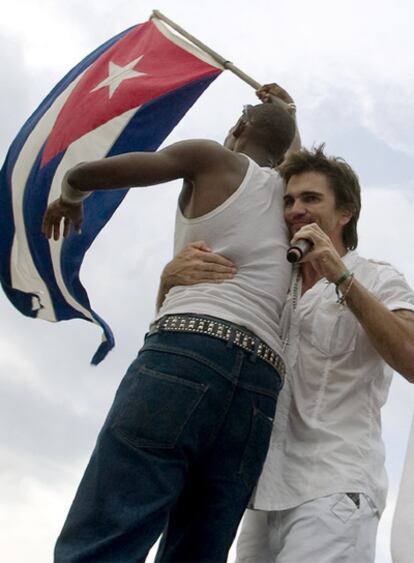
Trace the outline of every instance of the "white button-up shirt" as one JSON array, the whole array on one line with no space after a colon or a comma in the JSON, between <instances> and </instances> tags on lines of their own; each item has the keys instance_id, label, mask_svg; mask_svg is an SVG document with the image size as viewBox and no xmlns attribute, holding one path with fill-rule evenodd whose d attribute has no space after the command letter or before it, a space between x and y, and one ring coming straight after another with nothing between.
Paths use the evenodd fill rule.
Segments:
<instances>
[{"instance_id":1,"label":"white button-up shirt","mask_svg":"<svg viewBox=\"0 0 414 563\"><path fill-rule=\"evenodd\" d=\"M384 448L381 436L381 421L380 410L387 398L392 372L373 347L358 320L348 308L337 303L334 285L322 279L301 296L301 278L298 270L294 275L285 310L285 320L288 327L287 363L290 369L285 385L279 396L274 430L266 462L251 504L254 508L266 510L281 510L293 507L315 498L340 492L360 492L369 495L380 512L384 509L387 489L387 480L384 464ZM389 310L406 309L414 311L414 294L402 275L390 265L363 259L353 250L343 258L346 267L355 274L355 278L377 297Z\"/></svg>"}]
</instances>

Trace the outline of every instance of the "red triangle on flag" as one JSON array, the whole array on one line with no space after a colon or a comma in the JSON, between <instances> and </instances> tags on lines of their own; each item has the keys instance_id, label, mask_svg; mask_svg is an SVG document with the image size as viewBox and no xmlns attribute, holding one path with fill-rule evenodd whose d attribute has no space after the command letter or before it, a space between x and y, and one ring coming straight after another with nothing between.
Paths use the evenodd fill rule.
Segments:
<instances>
[{"instance_id":1,"label":"red triangle on flag","mask_svg":"<svg viewBox=\"0 0 414 563\"><path fill-rule=\"evenodd\" d=\"M152 22L152 20L136 27L102 54L83 75L59 113L54 126L45 145L41 162L43 166L77 139L115 117L193 81L220 72L218 68L207 63L168 39Z\"/></svg>"}]
</instances>

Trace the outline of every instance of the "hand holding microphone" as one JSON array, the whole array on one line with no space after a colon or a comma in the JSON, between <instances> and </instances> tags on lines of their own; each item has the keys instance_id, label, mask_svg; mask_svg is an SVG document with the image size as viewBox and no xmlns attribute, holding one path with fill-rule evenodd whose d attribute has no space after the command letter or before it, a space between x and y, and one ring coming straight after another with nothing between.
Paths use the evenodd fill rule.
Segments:
<instances>
[{"instance_id":1,"label":"hand holding microphone","mask_svg":"<svg viewBox=\"0 0 414 563\"><path fill-rule=\"evenodd\" d=\"M296 263L300 261L312 248L313 244L310 240L304 239L299 239L289 247L286 256L287 260L291 263Z\"/></svg>"},{"instance_id":2,"label":"hand holding microphone","mask_svg":"<svg viewBox=\"0 0 414 563\"><path fill-rule=\"evenodd\" d=\"M292 263L296 263L300 261L304 267L307 265L321 278L325 278L328 282L336 284L343 273L348 271L347 265L341 258L347 254L347 249L344 243L337 235L335 239L328 235L315 221L302 226L295 232L287 252L287 260Z\"/></svg>"}]
</instances>

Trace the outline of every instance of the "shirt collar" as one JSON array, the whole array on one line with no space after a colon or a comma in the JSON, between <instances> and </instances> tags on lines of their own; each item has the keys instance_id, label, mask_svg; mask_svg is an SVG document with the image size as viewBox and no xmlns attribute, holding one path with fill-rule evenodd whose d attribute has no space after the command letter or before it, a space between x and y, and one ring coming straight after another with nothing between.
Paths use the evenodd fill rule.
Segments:
<instances>
[{"instance_id":1,"label":"shirt collar","mask_svg":"<svg viewBox=\"0 0 414 563\"><path fill-rule=\"evenodd\" d=\"M342 260L347 268L348 270L352 271L358 260L359 256L356 250L349 250L342 258Z\"/></svg>"}]
</instances>

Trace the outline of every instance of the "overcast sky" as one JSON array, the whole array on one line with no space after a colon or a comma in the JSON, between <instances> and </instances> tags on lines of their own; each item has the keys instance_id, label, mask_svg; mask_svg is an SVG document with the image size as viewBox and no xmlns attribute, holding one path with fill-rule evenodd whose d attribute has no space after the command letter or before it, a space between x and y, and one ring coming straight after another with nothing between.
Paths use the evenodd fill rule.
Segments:
<instances>
[{"instance_id":1,"label":"overcast sky","mask_svg":"<svg viewBox=\"0 0 414 563\"><path fill-rule=\"evenodd\" d=\"M363 209L359 230L361 255L392 262L414 287L414 263L411 259L414 209L414 142L412 132L414 116L414 36L411 31L414 11L411 1L350 0L346 2L293 0L289 2L229 0L140 2L88 0L21 0L9 3L0 21L0 65L2 69L0 148L1 160L23 123L60 78L85 55L113 35L146 19L156 7L260 82L277 81L288 89L298 105L298 121L305 146L325 141L328 153L344 157L359 173L363 190ZM98 327L82 321L51 324L24 317L0 294L0 557L9 563L43 563L51 561L52 548L118 383L139 348L153 313L159 273L172 252L172 231L178 184L131 191L84 261L81 278L88 291L92 306L114 329L117 347L99 367L88 366L101 337ZM413 410L414 389L396 373L383 419L390 490L378 537L377 563L389 563L390 528ZM254 90L226 71L209 88L166 141L203 136L221 141L244 103L255 103Z\"/></svg>"}]
</instances>

